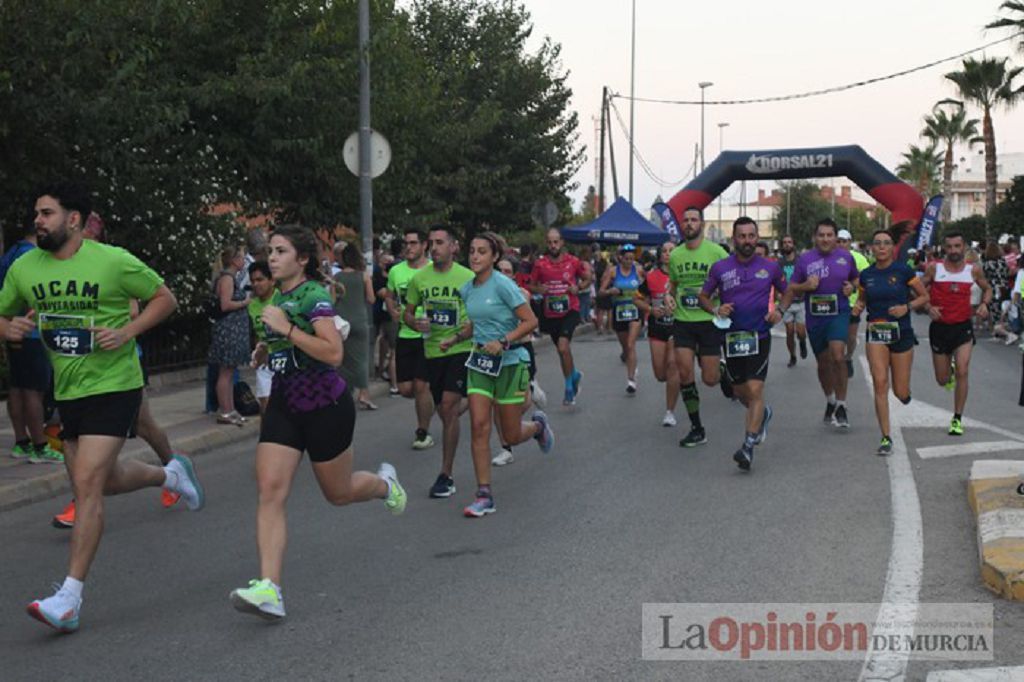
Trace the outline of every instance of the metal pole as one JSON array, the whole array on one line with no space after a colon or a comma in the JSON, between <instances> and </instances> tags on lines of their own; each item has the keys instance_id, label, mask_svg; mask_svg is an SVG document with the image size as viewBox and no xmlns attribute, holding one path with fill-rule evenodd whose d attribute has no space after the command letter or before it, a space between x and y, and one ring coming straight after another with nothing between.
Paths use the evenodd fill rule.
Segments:
<instances>
[{"instance_id":1,"label":"metal pole","mask_svg":"<svg viewBox=\"0 0 1024 682\"><path fill-rule=\"evenodd\" d=\"M635 50L636 28L636 0L632 1L632 19L631 60L630 108L629 171L629 202L633 203L634 175L634 131L635 109Z\"/></svg>"},{"instance_id":2,"label":"metal pole","mask_svg":"<svg viewBox=\"0 0 1024 682\"><path fill-rule=\"evenodd\" d=\"M697 84L701 90L701 105L700 110L701 120L700 143L700 151L701 171L705 170L705 151L704 123L705 119L704 116L705 89L713 85L714 84L711 82L704 81Z\"/></svg>"},{"instance_id":3,"label":"metal pole","mask_svg":"<svg viewBox=\"0 0 1024 682\"><path fill-rule=\"evenodd\" d=\"M791 235L791 199L792 185L786 189L787 205L786 235Z\"/></svg>"},{"instance_id":4,"label":"metal pole","mask_svg":"<svg viewBox=\"0 0 1024 682\"><path fill-rule=\"evenodd\" d=\"M720 238L724 233L722 223L722 194L719 194L718 201L718 229L720 233ZM724 128L728 126L729 122L719 122L718 124L720 135L720 155L724 147Z\"/></svg>"},{"instance_id":5,"label":"metal pole","mask_svg":"<svg viewBox=\"0 0 1024 682\"><path fill-rule=\"evenodd\" d=\"M606 117L607 86L602 88L602 99L600 125L600 157L598 197L598 215L602 214L604 210L605 174L605 151Z\"/></svg>"},{"instance_id":6,"label":"metal pole","mask_svg":"<svg viewBox=\"0 0 1024 682\"><path fill-rule=\"evenodd\" d=\"M369 0L359 0L359 49L360 53L359 70L360 91L359 96L359 183L360 229L363 251L367 259L367 267L372 269L372 242L373 238L371 158L370 82L369 49L370 51Z\"/></svg>"},{"instance_id":7,"label":"metal pole","mask_svg":"<svg viewBox=\"0 0 1024 682\"><path fill-rule=\"evenodd\" d=\"M614 137L611 126L609 124L608 131L609 159L610 160L613 190L616 201L619 197L619 189L617 177L617 171L614 153L614 146L613 141ZM605 117L610 121L609 101L607 99L604 104L605 112Z\"/></svg>"}]
</instances>

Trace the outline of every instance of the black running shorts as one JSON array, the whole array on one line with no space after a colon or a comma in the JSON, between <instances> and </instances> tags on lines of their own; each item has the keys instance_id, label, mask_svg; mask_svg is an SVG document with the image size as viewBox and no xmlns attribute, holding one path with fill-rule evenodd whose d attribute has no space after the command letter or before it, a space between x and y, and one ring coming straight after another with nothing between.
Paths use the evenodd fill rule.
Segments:
<instances>
[{"instance_id":1,"label":"black running shorts","mask_svg":"<svg viewBox=\"0 0 1024 682\"><path fill-rule=\"evenodd\" d=\"M91 435L110 436L120 438L133 438L135 434L135 426L143 396L142 388L125 391L100 394L76 399L56 401L62 424L61 439L66 440L75 440L81 436Z\"/></svg>"},{"instance_id":2,"label":"black running shorts","mask_svg":"<svg viewBox=\"0 0 1024 682\"><path fill-rule=\"evenodd\" d=\"M573 310L562 317L555 317L549 318L541 316L539 326L540 333L549 335L554 343L557 345L559 339L563 337L571 341L576 327L580 324L581 319L578 311Z\"/></svg>"},{"instance_id":3,"label":"black running shorts","mask_svg":"<svg viewBox=\"0 0 1024 682\"><path fill-rule=\"evenodd\" d=\"M700 356L720 356L722 338L720 330L711 321L685 322L676 320L673 329L673 334L675 341L676 349L685 348L693 350Z\"/></svg>"},{"instance_id":4,"label":"black running shorts","mask_svg":"<svg viewBox=\"0 0 1024 682\"><path fill-rule=\"evenodd\" d=\"M929 341L933 353L939 355L952 355L961 346L967 343L975 344L976 340L974 336L972 322L969 320L961 323L947 324L936 321L932 321L929 328Z\"/></svg>"},{"instance_id":5,"label":"black running shorts","mask_svg":"<svg viewBox=\"0 0 1024 682\"><path fill-rule=\"evenodd\" d=\"M749 380L765 381L768 371L770 355L771 337L767 336L759 340L758 345L759 349L757 353L752 355L725 359L726 369L732 384L736 385L745 383Z\"/></svg>"},{"instance_id":6,"label":"black running shorts","mask_svg":"<svg viewBox=\"0 0 1024 682\"><path fill-rule=\"evenodd\" d=\"M467 369L465 365L470 353L459 353L454 355L426 359L426 370L431 392L435 405L440 405L444 392L456 393L464 398L467 393Z\"/></svg>"},{"instance_id":7,"label":"black running shorts","mask_svg":"<svg viewBox=\"0 0 1024 682\"><path fill-rule=\"evenodd\" d=\"M259 442L272 443L307 452L312 462L326 462L332 460L347 450L352 444L356 413L354 403L350 394L345 390L333 404L307 412L297 412L290 410L282 391L274 391L271 395L261 422Z\"/></svg>"},{"instance_id":8,"label":"black running shorts","mask_svg":"<svg viewBox=\"0 0 1024 682\"><path fill-rule=\"evenodd\" d=\"M395 346L396 378L397 383L406 383L415 380L426 381L428 378L422 338L398 338Z\"/></svg>"}]
</instances>

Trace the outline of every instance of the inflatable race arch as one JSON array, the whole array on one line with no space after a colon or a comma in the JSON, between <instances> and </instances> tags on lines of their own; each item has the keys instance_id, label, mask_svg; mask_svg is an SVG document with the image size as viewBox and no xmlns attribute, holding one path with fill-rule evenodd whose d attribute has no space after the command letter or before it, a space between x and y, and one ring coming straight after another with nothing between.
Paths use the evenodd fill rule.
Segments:
<instances>
[{"instance_id":1,"label":"inflatable race arch","mask_svg":"<svg viewBox=\"0 0 1024 682\"><path fill-rule=\"evenodd\" d=\"M725 151L688 184L665 203L654 206L661 217L664 228L677 240L679 233L679 220L687 206L706 207L735 181L756 180L796 179L846 176L892 213L892 224L901 243L916 230L924 211L924 199L914 188L900 180L865 152L859 145L763 151Z\"/></svg>"}]
</instances>

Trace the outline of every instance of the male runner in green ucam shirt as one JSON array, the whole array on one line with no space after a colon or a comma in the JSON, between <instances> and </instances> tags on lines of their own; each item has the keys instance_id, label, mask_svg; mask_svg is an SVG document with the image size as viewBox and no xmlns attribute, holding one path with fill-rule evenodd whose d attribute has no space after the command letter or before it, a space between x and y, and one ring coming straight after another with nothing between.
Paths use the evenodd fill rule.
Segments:
<instances>
[{"instance_id":1,"label":"male runner in green ucam shirt","mask_svg":"<svg viewBox=\"0 0 1024 682\"><path fill-rule=\"evenodd\" d=\"M680 373L680 390L691 424L690 432L679 442L681 447L693 447L708 442L699 414L700 401L695 379L694 360L699 357L702 381L710 387L722 382L722 392L731 398L731 389L724 381L720 365L721 334L712 321L713 316L701 308L698 297L712 265L729 256L722 247L704 238L704 222L702 209L692 206L684 209L682 227L683 242L672 251L669 262L670 295L665 302L673 308L675 322L673 332L677 365Z\"/></svg>"},{"instance_id":2,"label":"male runner in green ucam shirt","mask_svg":"<svg viewBox=\"0 0 1024 682\"><path fill-rule=\"evenodd\" d=\"M460 294L461 286L474 278L473 271L453 261L458 249L458 243L450 229L443 226L431 227L428 241L432 263L417 271L407 287L403 322L422 333L427 373L432 397L443 426L443 454L442 469L430 491L431 498L448 498L455 492L453 477L453 465L459 437L459 420L466 394L466 362L472 349L472 341L467 339L442 350L441 341L458 333L467 319L466 306ZM422 314L417 318L417 308L422 309Z\"/></svg>"},{"instance_id":3,"label":"male runner in green ucam shirt","mask_svg":"<svg viewBox=\"0 0 1024 682\"><path fill-rule=\"evenodd\" d=\"M66 465L77 499L77 519L72 532L69 569L65 581L53 596L30 603L28 614L63 633L78 629L83 583L97 551L103 528L103 495L124 493L145 487L162 487L181 494L190 510L201 510L205 497L188 458L176 454L168 465L162 468L136 461L117 461L126 437L130 436L142 399L143 378L134 339L172 314L177 302L158 274L123 249L83 239L82 228L91 211L91 195L80 185L64 182L41 188L35 206L38 247L14 263L0 292L0 333L10 341L20 341L37 325L54 372L55 396L62 420ZM149 302L135 320L130 319L130 299ZM30 312L16 317L26 306Z\"/></svg>"},{"instance_id":4,"label":"male runner in green ucam shirt","mask_svg":"<svg viewBox=\"0 0 1024 682\"><path fill-rule=\"evenodd\" d=\"M410 282L416 272L430 264L425 255L426 233L414 228L404 230L404 262L393 265L388 274L386 304L390 315L400 325L395 350L395 378L400 394L407 398L414 398L417 421L416 435L412 445L413 449L422 450L432 446L434 442L428 431L431 417L434 409L428 385L422 335L402 320L406 304L406 293Z\"/></svg>"}]
</instances>

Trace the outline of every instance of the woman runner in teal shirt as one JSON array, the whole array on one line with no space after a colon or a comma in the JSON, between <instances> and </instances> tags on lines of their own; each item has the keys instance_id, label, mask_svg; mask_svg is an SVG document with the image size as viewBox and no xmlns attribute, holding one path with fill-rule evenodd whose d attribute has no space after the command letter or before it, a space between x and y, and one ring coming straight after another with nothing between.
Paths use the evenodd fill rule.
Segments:
<instances>
[{"instance_id":1,"label":"woman runner in teal shirt","mask_svg":"<svg viewBox=\"0 0 1024 682\"><path fill-rule=\"evenodd\" d=\"M469 265L475 276L460 289L469 320L458 333L441 341L442 350L466 339L473 338L473 349L468 360L467 390L471 420L472 455L478 484L475 500L463 510L466 517L479 517L496 512L491 487L490 437L492 410L496 408L504 441L513 446L535 437L544 453L550 451L554 438L545 413L536 410L531 422L521 423L521 405L525 402L529 383L528 354L521 344L537 326L537 319L518 287L513 281L493 269L505 250L503 240L493 232L483 232L470 242Z\"/></svg>"}]
</instances>

